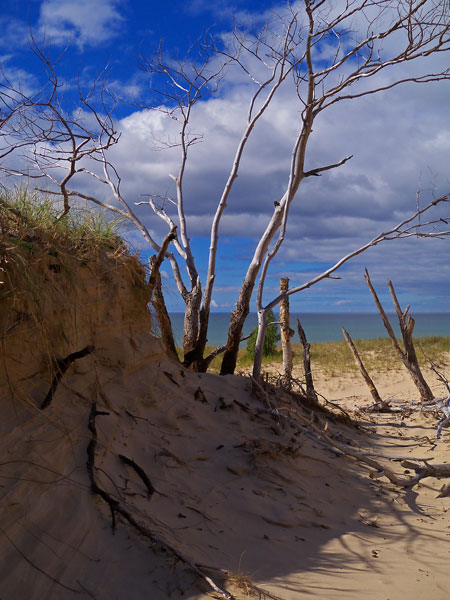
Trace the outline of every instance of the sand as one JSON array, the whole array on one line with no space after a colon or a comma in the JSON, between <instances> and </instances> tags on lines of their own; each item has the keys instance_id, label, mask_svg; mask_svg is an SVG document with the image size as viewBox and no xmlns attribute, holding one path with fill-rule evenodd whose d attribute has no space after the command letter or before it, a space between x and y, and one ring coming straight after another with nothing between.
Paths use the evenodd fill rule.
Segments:
<instances>
[{"instance_id":1,"label":"sand","mask_svg":"<svg viewBox=\"0 0 450 600\"><path fill-rule=\"evenodd\" d=\"M254 416L265 403L251 394L248 378L189 374L169 360L158 358L125 375L111 372L96 390L99 409L109 414L97 417L100 447L97 454L98 479L102 486L121 499L143 523L195 563L236 598L264 597L263 592L285 600L304 598L353 600L362 597L387 600L423 598L444 599L450 594L448 567L450 548L449 498L437 499L440 482L428 479L408 492L396 488L383 479L371 479L369 470L349 459L334 455L291 427L267 415ZM79 400L87 396L86 379L92 358L86 356L68 377L45 418L38 413L3 439L1 524L2 538L1 597L11 599L91 597L99 599L207 598L208 586L156 544L151 544L120 519L114 534L107 505L91 494L85 466L89 404ZM438 463L448 460L449 434L434 447L435 419L416 414L404 419L391 415L358 415L364 429L329 423L329 431L355 446L385 454L427 457ZM121 452L143 467L157 491L149 500L142 481L116 458ZM358 396L355 389L346 388L346 380L333 380L325 391L333 400L333 390L352 404ZM398 373L394 379L396 397L401 393ZM300 410L291 405L290 414Z\"/></svg>"},{"instance_id":2,"label":"sand","mask_svg":"<svg viewBox=\"0 0 450 600\"><path fill-rule=\"evenodd\" d=\"M357 377L330 377L316 373L318 391L351 411L357 426L337 422L331 413L313 409L290 397L271 390L266 398L253 392L249 377L192 374L166 356L160 342L149 333L148 314L131 276L126 280L110 266L99 273L85 267L78 280L78 296L60 281L37 315L32 315L18 294L12 312L0 312L3 335L0 365L0 600L33 600L87 598L98 600L204 600L216 596L204 575L237 600L248 598L373 600L444 600L450 596L450 497L436 498L443 482L428 477L411 489L398 488L371 468L324 447L312 432L321 431L348 448L389 456L425 458L437 464L449 462L449 429L435 445L436 417L416 412L408 416L368 414L361 410L371 399ZM404 372L387 372L376 377L381 393L405 400L417 399ZM54 360L89 346L93 351L71 363L55 389L48 408L40 408L54 378ZM95 402L97 436L92 473L104 496L94 492L87 465L89 448L92 452L92 410ZM115 526L105 497L115 499ZM142 469L147 479L121 459L120 454ZM390 465L399 476L405 473L399 461ZM278 409L279 415L269 414L267 403ZM435 381L432 389L444 394Z\"/></svg>"}]
</instances>

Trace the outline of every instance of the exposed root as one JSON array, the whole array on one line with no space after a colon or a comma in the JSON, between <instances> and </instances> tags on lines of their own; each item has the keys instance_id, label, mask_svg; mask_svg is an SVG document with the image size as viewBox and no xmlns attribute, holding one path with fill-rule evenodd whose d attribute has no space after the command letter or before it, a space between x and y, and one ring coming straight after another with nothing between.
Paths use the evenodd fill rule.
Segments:
<instances>
[{"instance_id":1,"label":"exposed root","mask_svg":"<svg viewBox=\"0 0 450 600\"><path fill-rule=\"evenodd\" d=\"M187 558L143 524L137 522L131 512L119 501L110 494L101 488L97 483L95 473L95 452L97 444L96 416L109 413L97 411L96 407L96 403L93 403L90 411L88 428L91 432L92 436L87 449L88 459L87 464L87 468L91 484L91 488L92 492L100 496L108 505L110 509L113 521L113 527L115 527L115 513L119 514L142 535L154 543L162 547L178 560L189 567L196 575L207 583L213 591L217 595L228 600L233 600L231 594L219 588L212 579L201 571L196 564Z\"/></svg>"},{"instance_id":2,"label":"exposed root","mask_svg":"<svg viewBox=\"0 0 450 600\"><path fill-rule=\"evenodd\" d=\"M119 459L126 464L132 467L141 479L147 488L148 492L148 496L151 497L155 491L156 491L149 478L145 472L134 460L130 459L123 455L119 453Z\"/></svg>"},{"instance_id":3,"label":"exposed root","mask_svg":"<svg viewBox=\"0 0 450 600\"><path fill-rule=\"evenodd\" d=\"M49 406L52 400L58 386L62 378L72 362L92 353L94 349L92 346L87 346L79 351L74 352L62 359L56 360L56 372L51 384L50 388L40 408L43 410Z\"/></svg>"}]
</instances>

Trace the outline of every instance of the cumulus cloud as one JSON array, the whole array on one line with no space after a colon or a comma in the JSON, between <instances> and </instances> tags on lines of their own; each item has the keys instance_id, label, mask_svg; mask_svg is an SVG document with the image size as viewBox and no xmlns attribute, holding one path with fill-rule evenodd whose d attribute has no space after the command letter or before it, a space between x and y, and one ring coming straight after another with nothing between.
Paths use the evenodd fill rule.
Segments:
<instances>
[{"instance_id":1,"label":"cumulus cloud","mask_svg":"<svg viewBox=\"0 0 450 600\"><path fill-rule=\"evenodd\" d=\"M412 84L331 107L317 117L307 154L306 169L334 163L352 154L353 158L340 168L304 181L292 206L287 241L280 255L285 271L290 263L306 261L320 268L359 246L415 210L417 189L422 188L420 199L423 205L433 194L447 190L450 134L450 105L442 100L450 87L446 81L428 86ZM257 126L245 151L240 171L222 221L222 235L259 238L272 213L274 201L278 201L286 189L291 147L300 119L300 106L291 89L285 89L276 96L268 113ZM185 206L191 235L208 236L213 214L228 174L245 121L247 107L242 98L248 89L239 82L239 90L229 84L221 96L196 105L191 124L192 130L204 132L204 141L191 149L185 177ZM167 175L178 172L179 148L161 149L161 139L177 140L178 124L157 112L137 111L122 121L123 137L114 157L124 173L130 197L137 196L143 192L174 196L174 185ZM372 251L368 262L374 267L383 264L383 277L395 277L410 290L419 277L429 285L439 285L439 270L432 268L437 243L430 241L416 250L411 242L405 254L405 246L393 241L387 251ZM358 260L345 273L347 287L352 276L356 285L361 286L362 261ZM157 229L166 226L147 212L144 217ZM383 74L380 79L381 86L390 81L391 74ZM406 263L415 265L410 277ZM448 249L448 242L443 242L439 249Z\"/></svg>"},{"instance_id":2,"label":"cumulus cloud","mask_svg":"<svg viewBox=\"0 0 450 600\"><path fill-rule=\"evenodd\" d=\"M276 291L275 278L288 272L299 283L402 219L415 208L417 189L422 188L420 199L423 204L434 194L446 191L450 144L449 81L426 85L409 84L329 107L316 118L306 156L306 168L311 169L334 163L350 155L354 157L343 166L304 181L291 208L287 239L274 265L272 288ZM221 225L221 235L257 240L271 216L274 202L279 200L287 186L291 150L301 119L301 106L292 85L288 83L276 93L270 108L253 131L243 156L239 176L235 183ZM214 212L228 176L246 121L249 97L254 90L254 84L240 72L231 69L219 93L197 104L193 111L190 126L192 132L203 134L203 142L190 148L185 176L184 199L190 236L208 237ZM110 151L110 159L118 167L122 180L122 191L130 202L141 200L146 193L174 199L176 187L168 175L177 173L180 159L178 142L179 124L162 112L136 109L117 123L122 135L119 144ZM374 249L344 269L342 282L324 282L319 289L336 295L335 306L348 302L338 294L361 285L361 273L365 263L371 267L375 282L390 277L412 290L420 280L439 295L450 275L449 268L435 259L437 252L448 252L448 242L411 241L408 245L394 242L386 249ZM116 0L99 0L93 12L91 1L81 0L75 5L66 0L44 0L41 6L40 24L53 41L62 42L71 34L79 46L100 44L116 34L122 20ZM388 86L395 79L444 70L446 59L444 52L425 61L405 63L399 68L381 72L376 80L378 87ZM135 209L155 236L162 240L168 226L151 212L147 205ZM221 286L218 276L215 304L222 305L240 286ZM320 45L314 58L318 61L328 61L336 49L331 43ZM141 76L130 79L133 95L146 85ZM352 93L371 88L371 81L350 87ZM175 219L177 211L169 201L160 200ZM379 50L386 53L395 49L398 39L385 46ZM203 0L191 4L195 10L206 10ZM255 67L260 77L264 66L250 62L247 67ZM353 21L353 28L362 30L367 24ZM336 0L331 10L339 10L344 1ZM242 12L241 17L249 22L254 15ZM316 298L316 291L309 291L307 297ZM421 291L423 304L427 293L425 288Z\"/></svg>"},{"instance_id":3,"label":"cumulus cloud","mask_svg":"<svg viewBox=\"0 0 450 600\"><path fill-rule=\"evenodd\" d=\"M0 17L0 26L2 33L0 37L0 48L5 48L8 52L24 45L29 37L29 27L27 23L18 19L4 16L5 17Z\"/></svg>"},{"instance_id":4,"label":"cumulus cloud","mask_svg":"<svg viewBox=\"0 0 450 600\"><path fill-rule=\"evenodd\" d=\"M118 9L119 0L96 0L95 5L89 0L78 0L74 3L70 0L43 0L40 8L39 27L42 34L53 43L60 44L66 44L71 38L81 48L86 45L97 46L114 37L118 34L120 25L123 19Z\"/></svg>"}]
</instances>

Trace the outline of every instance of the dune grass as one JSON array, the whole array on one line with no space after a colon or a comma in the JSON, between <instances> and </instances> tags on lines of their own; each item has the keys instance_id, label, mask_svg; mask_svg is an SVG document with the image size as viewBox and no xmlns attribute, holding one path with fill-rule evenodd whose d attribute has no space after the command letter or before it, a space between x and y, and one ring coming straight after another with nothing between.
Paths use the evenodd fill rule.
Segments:
<instances>
[{"instance_id":1,"label":"dune grass","mask_svg":"<svg viewBox=\"0 0 450 600\"><path fill-rule=\"evenodd\" d=\"M61 203L56 201L52 197L26 187L15 187L11 189L0 187L0 233L7 237L9 243L23 249L28 250L32 255L35 247L34 243L38 238L41 243L45 240L49 246L58 246L72 252L77 255L84 254L91 254L100 249L108 248L117 252L127 252L127 247L119 233L123 224L121 220L112 217L105 211L94 210L79 204L73 206L68 213L61 218Z\"/></svg>"},{"instance_id":2,"label":"dune grass","mask_svg":"<svg viewBox=\"0 0 450 600\"><path fill-rule=\"evenodd\" d=\"M369 371L385 371L402 368L402 362L390 339L386 338L379 338L366 340L353 340L366 367ZM311 356L312 364L319 367L331 375L342 372L354 372L358 370L348 347L345 341L311 344ZM428 366L430 360L439 362L444 354L450 351L450 337L428 336L414 340L420 366ZM296 350L297 355L301 357L301 348L297 345Z\"/></svg>"},{"instance_id":3,"label":"dune grass","mask_svg":"<svg viewBox=\"0 0 450 600\"><path fill-rule=\"evenodd\" d=\"M357 373L357 368L346 342L344 340L337 342L311 343L311 359L313 368L319 368L327 374L334 376L344 373ZM379 372L402 368L402 362L392 344L391 340L387 338L378 338L365 340L353 340L361 355L367 370ZM429 336L415 339L415 345L419 363L423 366L429 365L429 360L440 362L444 354L450 351L450 337ZM236 372L250 370L252 365L252 359L244 348L239 351ZM280 346L275 355L263 358L263 369L269 365L281 371L282 365L282 354ZM300 344L294 344L294 365L303 364L303 351ZM210 370L217 373L220 369L221 357L219 356L213 362Z\"/></svg>"},{"instance_id":4,"label":"dune grass","mask_svg":"<svg viewBox=\"0 0 450 600\"><path fill-rule=\"evenodd\" d=\"M21 297L26 292L38 308L45 302L44 297L51 287L48 272L63 272L74 285L74 264L80 263L86 265L93 263L101 264L105 260L115 259L117 264L125 267L140 289L145 279L145 269L118 232L123 230L121 221L112 218L107 212L90 209L86 206L75 203L68 213L61 217L61 202L55 201L53 197L24 187L17 187L10 189L0 186L0 301L15 298L18 293Z\"/></svg>"}]
</instances>

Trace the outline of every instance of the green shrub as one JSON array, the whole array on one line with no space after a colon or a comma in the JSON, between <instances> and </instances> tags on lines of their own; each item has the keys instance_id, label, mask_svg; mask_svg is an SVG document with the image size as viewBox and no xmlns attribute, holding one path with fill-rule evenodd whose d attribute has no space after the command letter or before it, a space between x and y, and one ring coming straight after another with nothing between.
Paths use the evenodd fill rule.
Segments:
<instances>
[{"instance_id":1,"label":"green shrub","mask_svg":"<svg viewBox=\"0 0 450 600\"><path fill-rule=\"evenodd\" d=\"M277 325L272 325L267 328L266 333L263 350L263 356L275 356L277 345L281 338L278 327ZM255 348L258 330L257 327L253 329L251 336L248 340L247 345L247 352L253 359L255 355ZM266 323L270 323L276 321L275 315L271 309L266 315Z\"/></svg>"}]
</instances>

